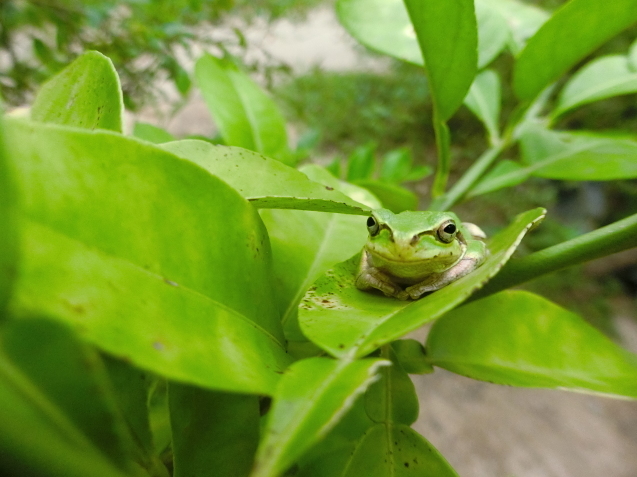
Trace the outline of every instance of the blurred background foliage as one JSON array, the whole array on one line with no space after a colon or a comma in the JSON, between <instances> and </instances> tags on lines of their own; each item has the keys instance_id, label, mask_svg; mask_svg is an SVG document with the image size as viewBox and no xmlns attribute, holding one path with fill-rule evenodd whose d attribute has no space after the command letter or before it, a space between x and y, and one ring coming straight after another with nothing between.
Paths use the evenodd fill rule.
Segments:
<instances>
[{"instance_id":1,"label":"blurred background foliage","mask_svg":"<svg viewBox=\"0 0 637 477\"><path fill-rule=\"evenodd\" d=\"M422 178L435 162L435 144L431 121L431 105L425 76L419 67L390 59L359 47L361 54L384 58L387 66L377 71L332 72L316 67L300 75L276 58L247 59L248 43L245 32L253 21L272 22L282 18L303 19L316 6L333 7L333 0L89 0L0 0L0 91L8 107L26 105L39 85L86 49L98 50L113 60L120 76L127 109L134 111L153 103L174 101L176 110L192 92L192 63L204 50L233 55L268 86L291 127L298 132L298 157L318 158L325 164L331 163L330 170L352 180L365 180L352 174L351 165L367 154L380 170L386 158L403 154L413 163L415 177ZM555 244L637 212L637 181L567 182L535 178L517 187L514 194L509 189L491 193L458 207L458 214L482 225L488 233L508 222L518 211L537 206L549 207L551 213L541 228L524 242L529 252ZM634 254L605 265L566 270L534 282L529 286L551 299L580 313L610 334L608 297L629 296L633 301L637 290L637 259ZM634 136L637 125L637 107L635 94L591 103L561 117L555 129L587 129L620 131ZM464 106L449 123L452 134L452 182L487 146L483 125ZM503 78L502 114L505 121L515 104L510 82L513 62L511 54L502 54L491 66ZM603 46L593 56L615 53L625 54L637 35L635 26ZM426 207L430 178L397 185L421 198L420 208ZM551 11L566 0L543 0L530 2ZM515 147L505 153L513 159L520 153ZM167 82L177 95L166 93ZM220 29L231 34L218 35Z\"/></svg>"}]
</instances>

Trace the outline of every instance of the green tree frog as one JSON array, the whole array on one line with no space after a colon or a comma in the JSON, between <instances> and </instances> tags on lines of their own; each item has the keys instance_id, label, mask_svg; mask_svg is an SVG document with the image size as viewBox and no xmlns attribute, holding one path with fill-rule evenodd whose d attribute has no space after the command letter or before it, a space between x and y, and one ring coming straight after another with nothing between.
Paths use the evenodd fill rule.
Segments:
<instances>
[{"instance_id":1,"label":"green tree frog","mask_svg":"<svg viewBox=\"0 0 637 477\"><path fill-rule=\"evenodd\" d=\"M370 237L364 247L356 280L356 287L362 290L378 289L386 295L403 300L420 298L423 294L437 290L455 281L473 271L483 263L489 253L484 241L486 236L478 226L470 223L462 223L454 213L448 212L420 211L407 211L395 214L385 209L374 210L366 222Z\"/></svg>"}]
</instances>

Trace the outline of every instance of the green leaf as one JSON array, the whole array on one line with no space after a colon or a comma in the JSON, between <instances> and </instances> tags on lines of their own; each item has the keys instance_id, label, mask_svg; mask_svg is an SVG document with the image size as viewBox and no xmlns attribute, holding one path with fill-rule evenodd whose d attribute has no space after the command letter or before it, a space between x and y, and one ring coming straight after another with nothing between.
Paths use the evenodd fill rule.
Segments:
<instances>
[{"instance_id":1,"label":"green leaf","mask_svg":"<svg viewBox=\"0 0 637 477\"><path fill-rule=\"evenodd\" d=\"M536 176L554 179L573 180L606 180L625 179L637 177L637 141L628 138L614 137L584 132L573 133L552 131L544 128L530 128L520 138L523 155L526 162L531 165L513 174L531 174Z\"/></svg>"},{"instance_id":2,"label":"green leaf","mask_svg":"<svg viewBox=\"0 0 637 477\"><path fill-rule=\"evenodd\" d=\"M383 158L381 163L381 167L379 175L379 179L383 181L398 184L404 181L409 175L412 170L413 160L411 149L407 147L401 147L403 148L394 149L388 152Z\"/></svg>"},{"instance_id":3,"label":"green leaf","mask_svg":"<svg viewBox=\"0 0 637 477\"><path fill-rule=\"evenodd\" d=\"M391 346L401 367L409 374L427 374L433 372L432 366L427 362L424 347L419 341L412 339L402 339L391 342Z\"/></svg>"},{"instance_id":4,"label":"green leaf","mask_svg":"<svg viewBox=\"0 0 637 477\"><path fill-rule=\"evenodd\" d=\"M307 176L293 168L259 154L236 147L218 146L199 140L182 140L162 145L162 148L196 164L222 179L258 208L300 209L327 212L335 212L358 215L368 215L369 208L353 200L331 187L308 180Z\"/></svg>"},{"instance_id":5,"label":"green leaf","mask_svg":"<svg viewBox=\"0 0 637 477\"><path fill-rule=\"evenodd\" d=\"M580 60L604 43L637 21L637 3L632 0L617 0L610 2L603 0L571 0L561 7L540 29L530 40L519 56L514 67L513 86L518 97L523 100L532 100L547 86L556 80Z\"/></svg>"},{"instance_id":6,"label":"green leaf","mask_svg":"<svg viewBox=\"0 0 637 477\"><path fill-rule=\"evenodd\" d=\"M534 35L537 31L550 17L549 13L533 4L529 4L515 0L481 0L475 4L478 15L478 21L480 21L479 11L476 5L480 4L491 9L494 14L498 14L504 18L510 29L510 36L509 47L514 54L517 54L525 45L528 39Z\"/></svg>"},{"instance_id":7,"label":"green leaf","mask_svg":"<svg viewBox=\"0 0 637 477\"><path fill-rule=\"evenodd\" d=\"M375 152L377 145L372 142L362 146L357 147L348 158L347 163L347 180L351 182L358 180L362 180L370 178L374 172L375 164Z\"/></svg>"},{"instance_id":8,"label":"green leaf","mask_svg":"<svg viewBox=\"0 0 637 477\"><path fill-rule=\"evenodd\" d=\"M72 63L44 84L40 89L31 108L31 116L32 120L90 129L107 129L122 133L123 111L123 99L118 75L110 59L96 51L89 51L80 56Z\"/></svg>"},{"instance_id":9,"label":"green leaf","mask_svg":"<svg viewBox=\"0 0 637 477\"><path fill-rule=\"evenodd\" d=\"M476 17L472 0L458 0L442 3L436 0L404 0L418 40L426 65L428 79L435 109L440 120L444 121L450 118L460 106L475 77L477 68L477 47L478 43Z\"/></svg>"},{"instance_id":10,"label":"green leaf","mask_svg":"<svg viewBox=\"0 0 637 477\"><path fill-rule=\"evenodd\" d=\"M467 193L467 197L473 197L504 188L515 186L522 183L528 179L530 174L524 167L513 161L509 160L502 160L490 171Z\"/></svg>"},{"instance_id":11,"label":"green leaf","mask_svg":"<svg viewBox=\"0 0 637 477\"><path fill-rule=\"evenodd\" d=\"M474 272L427 296L413 302L401 301L356 289L354 283L360 258L356 256L336 266L316 281L306 294L299 308L299 320L303 334L328 353L338 357L353 356L357 357L364 356L379 347L441 316L462 302L495 275L513 253L528 230L544 217L545 209L534 209L520 215L504 230L495 236L489 243L490 256L484 264Z\"/></svg>"},{"instance_id":12,"label":"green leaf","mask_svg":"<svg viewBox=\"0 0 637 477\"><path fill-rule=\"evenodd\" d=\"M513 386L555 388L637 398L637 356L621 348L575 314L537 295L522 291L506 291L471 303L449 313L432 326L426 345L429 363L472 378Z\"/></svg>"},{"instance_id":13,"label":"green leaf","mask_svg":"<svg viewBox=\"0 0 637 477\"><path fill-rule=\"evenodd\" d=\"M275 288L280 308L283 312L282 320L288 340L306 341L306 338L299 332L296 318L298 304L309 286L323 273L337 263L342 261L361 250L368 236L364 217L339 214L286 210L261 209L260 214L266 225L272 246ZM336 179L325 170L315 165L304 166L302 171L313 180L344 193L375 208L380 208L380 203L366 190Z\"/></svg>"},{"instance_id":14,"label":"green leaf","mask_svg":"<svg viewBox=\"0 0 637 477\"><path fill-rule=\"evenodd\" d=\"M405 6L402 0L338 0L336 6L339 20L352 36L369 48L405 61L419 65L423 65L423 59L416 35ZM478 23L478 44L479 66L484 68L504 47L508 38L508 31L506 23L500 20L498 12L488 8L488 0L476 0L475 6Z\"/></svg>"},{"instance_id":15,"label":"green leaf","mask_svg":"<svg viewBox=\"0 0 637 477\"><path fill-rule=\"evenodd\" d=\"M561 92L556 108L552 114L554 118L572 109L585 104L615 96L629 94L637 92L637 72L631 69L627 57L622 55L610 55L596 59L585 66L572 77Z\"/></svg>"},{"instance_id":16,"label":"green leaf","mask_svg":"<svg viewBox=\"0 0 637 477\"><path fill-rule=\"evenodd\" d=\"M381 201L383 207L389 209L395 213L399 213L405 210L415 210L418 205L418 198L415 193L399 185L370 179L371 180L358 180L353 183L368 190Z\"/></svg>"},{"instance_id":17,"label":"green leaf","mask_svg":"<svg viewBox=\"0 0 637 477\"><path fill-rule=\"evenodd\" d=\"M11 307L17 316L36 311L74 325L84 337L110 353L168 378L215 389L251 393L271 393L279 377L277 371L285 368L288 360L283 348L279 313L271 289L270 254L266 231L253 207L223 182L198 167L152 145L106 131L92 132L15 120L7 123L9 156L15 168L23 204L23 260Z\"/></svg>"},{"instance_id":18,"label":"green leaf","mask_svg":"<svg viewBox=\"0 0 637 477\"><path fill-rule=\"evenodd\" d=\"M149 142L159 144L175 141L175 137L165 130L151 124L137 121L134 126L132 135L138 138Z\"/></svg>"},{"instance_id":19,"label":"green leaf","mask_svg":"<svg viewBox=\"0 0 637 477\"><path fill-rule=\"evenodd\" d=\"M95 352L77 340L67 328L50 320L33 319L6 322L0 334L0 425L3 430L0 434L0 452L3 456L2 470L10 475L53 475L114 477L123 475L122 470L132 470L127 446L122 434L123 425L114 411L113 401L105 382L104 371Z\"/></svg>"},{"instance_id":20,"label":"green leaf","mask_svg":"<svg viewBox=\"0 0 637 477\"><path fill-rule=\"evenodd\" d=\"M277 106L269 96L230 60L222 59L206 54L199 59L195 66L195 76L209 110L213 116L226 145L239 146L262 154L289 164L291 160L284 120Z\"/></svg>"},{"instance_id":21,"label":"green leaf","mask_svg":"<svg viewBox=\"0 0 637 477\"><path fill-rule=\"evenodd\" d=\"M169 400L174 458L174 477L191 477L209 475L234 477L247 476L251 469L259 438L259 402L257 396L213 392L205 389L171 383L169 387Z\"/></svg>"},{"instance_id":22,"label":"green leaf","mask_svg":"<svg viewBox=\"0 0 637 477\"><path fill-rule=\"evenodd\" d=\"M3 122L0 117L0 222L4 231L0 234L0 320L2 317L16 276L18 263L18 233L16 189L12 172L4 147L4 131Z\"/></svg>"},{"instance_id":23,"label":"green leaf","mask_svg":"<svg viewBox=\"0 0 637 477\"><path fill-rule=\"evenodd\" d=\"M499 77L496 72L489 70L485 70L476 77L467 95L464 100L465 105L482 121L488 133L491 143L496 143L499 139L499 124L501 101L501 86Z\"/></svg>"},{"instance_id":24,"label":"green leaf","mask_svg":"<svg viewBox=\"0 0 637 477\"><path fill-rule=\"evenodd\" d=\"M373 426L355 443L327 455L322 455L301 471L300 477L332 477L336 475L340 477L384 477L388 476L401 477L419 476L458 477L454 471L439 452L429 442L408 426L401 424L386 423Z\"/></svg>"},{"instance_id":25,"label":"green leaf","mask_svg":"<svg viewBox=\"0 0 637 477\"><path fill-rule=\"evenodd\" d=\"M280 475L305 453L309 448L321 439L329 432L352 405L357 397L373 382L378 368L389 364L386 360L368 359L352 361L323 358L311 358L296 362L287 370L276 391L272 408L268 417L265 435L260 445L254 470L250 477L275 477Z\"/></svg>"}]
</instances>

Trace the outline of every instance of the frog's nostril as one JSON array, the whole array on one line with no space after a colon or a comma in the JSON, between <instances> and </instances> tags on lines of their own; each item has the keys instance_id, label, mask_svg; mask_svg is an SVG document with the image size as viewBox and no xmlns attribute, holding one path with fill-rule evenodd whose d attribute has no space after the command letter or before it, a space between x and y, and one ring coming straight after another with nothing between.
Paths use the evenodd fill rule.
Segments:
<instances>
[{"instance_id":1,"label":"frog's nostril","mask_svg":"<svg viewBox=\"0 0 637 477\"><path fill-rule=\"evenodd\" d=\"M410 243L410 245L415 245L419 240L419 235L415 235L411 238Z\"/></svg>"}]
</instances>

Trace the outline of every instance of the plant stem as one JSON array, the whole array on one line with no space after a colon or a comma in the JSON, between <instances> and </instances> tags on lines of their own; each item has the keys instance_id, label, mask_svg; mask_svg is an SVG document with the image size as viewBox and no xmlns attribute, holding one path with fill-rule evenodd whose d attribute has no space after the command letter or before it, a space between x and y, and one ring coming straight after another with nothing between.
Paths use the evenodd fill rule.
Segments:
<instances>
[{"instance_id":1,"label":"plant stem","mask_svg":"<svg viewBox=\"0 0 637 477\"><path fill-rule=\"evenodd\" d=\"M448 210L460 200L467 192L482 176L508 144L506 140L501 140L488 149L480 156L447 193L434 199L429 206L429 210Z\"/></svg>"},{"instance_id":2,"label":"plant stem","mask_svg":"<svg viewBox=\"0 0 637 477\"><path fill-rule=\"evenodd\" d=\"M505 289L521 284L545 274L635 247L637 247L637 213L624 219L573 239L531 254L526 257L511 261L483 288L473 295L472 300L484 297Z\"/></svg>"},{"instance_id":3,"label":"plant stem","mask_svg":"<svg viewBox=\"0 0 637 477\"><path fill-rule=\"evenodd\" d=\"M434 129L436 141L438 159L438 163L431 196L436 197L444 195L450 171L450 135L448 127L445 121L439 119L434 106Z\"/></svg>"}]
</instances>

